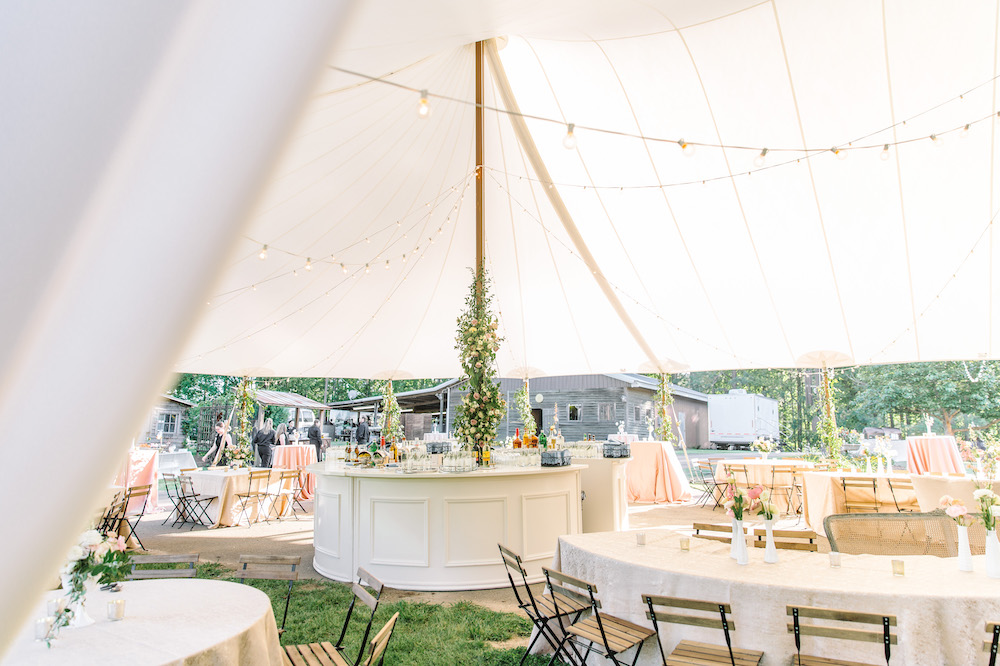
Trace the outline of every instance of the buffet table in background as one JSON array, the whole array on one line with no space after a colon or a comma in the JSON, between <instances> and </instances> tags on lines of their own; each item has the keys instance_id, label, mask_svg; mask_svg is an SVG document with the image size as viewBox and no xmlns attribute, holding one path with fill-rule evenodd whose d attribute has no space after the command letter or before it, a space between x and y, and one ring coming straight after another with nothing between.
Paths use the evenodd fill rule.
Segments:
<instances>
[{"instance_id":1,"label":"buffet table in background","mask_svg":"<svg viewBox=\"0 0 1000 666\"><path fill-rule=\"evenodd\" d=\"M842 554L842 568L830 568L827 554L782 549L778 564L763 563L764 549L749 548L750 565L741 566L728 556L730 545L691 537L689 552L680 551L678 533L657 530L646 534L647 545L638 547L634 533L581 534L561 537L553 567L596 585L603 611L643 626L650 626L640 596L645 593L732 604L733 646L764 651L763 665L786 665L795 651L793 635L786 630L786 603L897 615L899 644L892 647L892 666L983 663L984 622L1000 618L1000 582L985 577L985 557L974 556L975 574L959 572L955 560L924 556L903 556L905 576L893 577L890 557ZM804 651L869 663L884 663L881 644L803 637ZM663 623L660 628L667 653L682 639L724 644L721 630ZM651 638L643 648L639 663L645 666L662 665L660 654ZM627 652L626 661L631 662L633 652Z\"/></svg>"},{"instance_id":2,"label":"buffet table in background","mask_svg":"<svg viewBox=\"0 0 1000 666\"><path fill-rule=\"evenodd\" d=\"M62 629L51 648L34 640L34 621L45 614L45 599L38 604L0 664L103 666L110 664L211 664L220 666L250 664L280 666L284 663L271 602L265 593L250 586L216 580L194 579L158 579L124 582L119 593L95 591L87 595L86 609L97 622L87 627ZM125 619L116 623L106 619L107 600L125 599ZM62 596L62 589L46 594L46 599Z\"/></svg>"},{"instance_id":3,"label":"buffet table in background","mask_svg":"<svg viewBox=\"0 0 1000 666\"><path fill-rule=\"evenodd\" d=\"M666 442L645 442L634 441L630 443L631 459L625 470L629 502L655 502L659 503L688 501L692 498L688 480L671 444Z\"/></svg>"},{"instance_id":4,"label":"buffet table in background","mask_svg":"<svg viewBox=\"0 0 1000 666\"><path fill-rule=\"evenodd\" d=\"M123 463L116 476L113 485L131 488L136 486L151 485L151 489L146 504L146 513L152 513L158 511L158 504L157 500L159 473L159 451L149 448L131 448L127 460Z\"/></svg>"},{"instance_id":5,"label":"buffet table in background","mask_svg":"<svg viewBox=\"0 0 1000 666\"><path fill-rule=\"evenodd\" d=\"M948 436L915 436L906 438L906 445L908 456L908 471L915 474L925 474L931 472L947 474L952 473L965 473L966 471L954 437Z\"/></svg>"},{"instance_id":6,"label":"buffet table in background","mask_svg":"<svg viewBox=\"0 0 1000 666\"><path fill-rule=\"evenodd\" d=\"M305 468L309 465L317 462L315 446L311 445L285 445L273 447L272 468L294 469L299 471L299 482L301 490L299 494L299 499L313 499L316 483L316 478L314 474L306 472Z\"/></svg>"}]
</instances>

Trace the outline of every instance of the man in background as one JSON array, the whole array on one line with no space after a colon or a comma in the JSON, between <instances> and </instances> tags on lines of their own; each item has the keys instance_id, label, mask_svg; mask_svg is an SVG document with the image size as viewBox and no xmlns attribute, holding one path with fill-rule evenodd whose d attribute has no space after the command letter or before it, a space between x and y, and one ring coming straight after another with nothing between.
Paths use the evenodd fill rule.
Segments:
<instances>
[{"instance_id":1,"label":"man in background","mask_svg":"<svg viewBox=\"0 0 1000 666\"><path fill-rule=\"evenodd\" d=\"M322 440L322 431L320 426L320 422L318 419L313 421L307 431L307 435L309 442L315 446L317 455L317 459L318 461L322 460L321 450Z\"/></svg>"}]
</instances>

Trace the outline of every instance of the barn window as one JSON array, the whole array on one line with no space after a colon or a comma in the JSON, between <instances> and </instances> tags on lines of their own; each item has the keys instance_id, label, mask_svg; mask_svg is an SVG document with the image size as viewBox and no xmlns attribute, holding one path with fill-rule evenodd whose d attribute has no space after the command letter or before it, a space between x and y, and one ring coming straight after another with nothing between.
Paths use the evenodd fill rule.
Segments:
<instances>
[{"instance_id":1,"label":"barn window","mask_svg":"<svg viewBox=\"0 0 1000 666\"><path fill-rule=\"evenodd\" d=\"M567 417L569 421L578 421L582 420L582 411L580 407L575 405L568 405L567 410Z\"/></svg>"},{"instance_id":2,"label":"barn window","mask_svg":"<svg viewBox=\"0 0 1000 666\"><path fill-rule=\"evenodd\" d=\"M598 420L600 421L607 422L614 421L615 415L614 403L598 403Z\"/></svg>"},{"instance_id":3,"label":"barn window","mask_svg":"<svg viewBox=\"0 0 1000 666\"><path fill-rule=\"evenodd\" d=\"M160 413L158 419L157 431L161 431L165 434L173 434L176 432L177 422L177 415L169 413Z\"/></svg>"},{"instance_id":4,"label":"barn window","mask_svg":"<svg viewBox=\"0 0 1000 666\"><path fill-rule=\"evenodd\" d=\"M642 407L639 405L635 405L633 408L634 421L639 423L642 419Z\"/></svg>"}]
</instances>

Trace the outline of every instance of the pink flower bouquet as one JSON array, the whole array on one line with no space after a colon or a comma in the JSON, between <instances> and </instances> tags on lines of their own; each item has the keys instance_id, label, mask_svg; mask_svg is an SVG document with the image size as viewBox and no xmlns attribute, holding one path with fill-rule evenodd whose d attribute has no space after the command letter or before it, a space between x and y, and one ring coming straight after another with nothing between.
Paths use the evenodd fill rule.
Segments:
<instances>
[{"instance_id":1,"label":"pink flower bouquet","mask_svg":"<svg viewBox=\"0 0 1000 666\"><path fill-rule=\"evenodd\" d=\"M962 501L946 495L941 497L939 503L939 507L943 509L947 515L955 521L958 525L968 527L974 522L972 515L970 515L967 508Z\"/></svg>"}]
</instances>

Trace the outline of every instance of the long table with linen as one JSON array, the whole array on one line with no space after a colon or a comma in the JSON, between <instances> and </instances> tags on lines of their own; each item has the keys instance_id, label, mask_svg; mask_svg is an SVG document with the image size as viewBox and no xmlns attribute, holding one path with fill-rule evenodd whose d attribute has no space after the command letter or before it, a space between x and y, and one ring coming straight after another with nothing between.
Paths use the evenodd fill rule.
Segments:
<instances>
[{"instance_id":1,"label":"long table with linen","mask_svg":"<svg viewBox=\"0 0 1000 666\"><path fill-rule=\"evenodd\" d=\"M962 501L971 513L979 510L972 493L984 484L972 476L963 476L913 475L911 477L919 506L921 511L928 512L939 508L941 496L947 495ZM993 492L1000 494L1000 481L994 480L991 484Z\"/></svg>"},{"instance_id":2,"label":"long table with linen","mask_svg":"<svg viewBox=\"0 0 1000 666\"><path fill-rule=\"evenodd\" d=\"M773 471L776 466L800 468L804 470L813 469L814 463L800 459L762 458L739 460L722 460L716 464L714 476L717 483L726 483L728 478L726 470L728 466L738 465L746 468L747 480L743 479L740 473L736 479L738 485L747 482L752 486L757 484L770 489L772 484L776 487L790 487L794 481L792 473L779 473L775 480ZM790 510L789 504L791 499L788 493L781 493L775 492L773 499L784 512Z\"/></svg>"},{"instance_id":3,"label":"long table with linen","mask_svg":"<svg viewBox=\"0 0 1000 666\"><path fill-rule=\"evenodd\" d=\"M194 491L200 495L219 497L205 508L214 528L248 524L248 518L244 516L236 494L248 492L249 486L249 474L247 468L218 470L203 470L189 473ZM251 523L280 513L284 507L284 499L276 503L272 500L261 503L251 501L248 505L247 514ZM281 485L278 470L271 470L266 486L261 484L261 491L265 488L271 493L277 493Z\"/></svg>"},{"instance_id":4,"label":"long table with linen","mask_svg":"<svg viewBox=\"0 0 1000 666\"><path fill-rule=\"evenodd\" d=\"M148 485L152 486L146 502L146 513L155 513L158 509L159 452L155 449L143 448L134 448L129 450L128 457L119 469L113 484L129 488L137 486Z\"/></svg>"},{"instance_id":5,"label":"long table with linen","mask_svg":"<svg viewBox=\"0 0 1000 666\"><path fill-rule=\"evenodd\" d=\"M823 523L825 516L846 513L843 479L846 475L853 478L875 479L875 492L862 493L856 490L858 497L870 500L874 496L881 505L879 512L888 513L898 512L893 497L894 491L899 505L916 506L915 491L890 488L890 482L908 480L910 476L902 473L884 474L834 471L826 472L809 471L803 474L804 516L806 524L818 534L825 535Z\"/></svg>"},{"instance_id":6,"label":"long table with linen","mask_svg":"<svg viewBox=\"0 0 1000 666\"><path fill-rule=\"evenodd\" d=\"M906 445L908 456L907 468L909 472L916 474L925 474L930 472L941 473L965 473L965 466L960 454L954 437L948 436L914 436L906 438Z\"/></svg>"},{"instance_id":7,"label":"long table with linen","mask_svg":"<svg viewBox=\"0 0 1000 666\"><path fill-rule=\"evenodd\" d=\"M272 447L272 468L294 469L299 471L299 483L301 490L299 494L299 499L312 499L315 491L316 483L316 476L305 471L305 467L317 462L315 446L311 445L285 445Z\"/></svg>"},{"instance_id":8,"label":"long table with linen","mask_svg":"<svg viewBox=\"0 0 1000 666\"><path fill-rule=\"evenodd\" d=\"M282 666L283 660L271 601L265 593L250 586L223 581L191 578L126 581L118 593L95 591L86 596L86 611L97 621L90 626L62 629L50 649L42 642L34 642L34 621L45 614L45 600L64 596L62 589L51 592L38 604L0 664L103 666L110 664L208 664L220 666L241 666L245 664ZM125 599L125 619L111 622L106 616L107 601Z\"/></svg>"},{"instance_id":9,"label":"long table with linen","mask_svg":"<svg viewBox=\"0 0 1000 666\"><path fill-rule=\"evenodd\" d=\"M781 550L778 564L765 564L764 549L749 548L750 565L741 566L728 556L730 545L691 537L689 553L679 550L679 533L657 530L646 534L646 546L638 546L634 532L583 534L560 537L553 565L565 573L595 584L603 611L650 628L640 596L647 593L731 604L736 629L732 633L733 646L764 651L762 664L786 666L795 652L793 635L786 630L786 604L803 605L893 615L897 616L899 644L892 647L892 666L983 663L984 622L1000 618L999 583L985 576L985 556L973 556L975 573L959 572L956 560L924 556L890 557L842 554L842 568L830 568L828 554ZM881 644L804 636L802 651L869 663L885 663ZM661 638L668 654L682 638L725 646L722 630L661 623ZM652 638L643 646L639 664L650 666L663 664ZM905 575L897 578L892 572L891 559L904 560ZM630 664L632 651L624 655Z\"/></svg>"},{"instance_id":10,"label":"long table with linen","mask_svg":"<svg viewBox=\"0 0 1000 666\"><path fill-rule=\"evenodd\" d=\"M190 469L198 467L190 450L169 451L160 452L158 465L160 473L169 473L178 474L183 469Z\"/></svg>"},{"instance_id":11,"label":"long table with linen","mask_svg":"<svg viewBox=\"0 0 1000 666\"><path fill-rule=\"evenodd\" d=\"M666 442L634 442L630 443L631 459L625 468L627 495L629 502L654 502L659 503L688 501L691 497L690 486L672 445Z\"/></svg>"}]
</instances>

